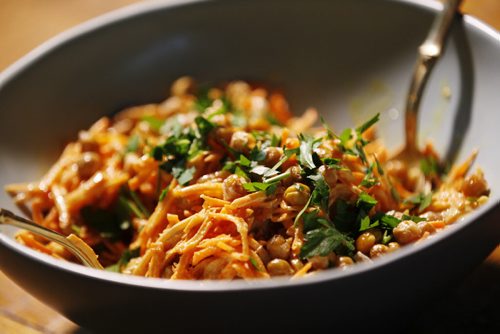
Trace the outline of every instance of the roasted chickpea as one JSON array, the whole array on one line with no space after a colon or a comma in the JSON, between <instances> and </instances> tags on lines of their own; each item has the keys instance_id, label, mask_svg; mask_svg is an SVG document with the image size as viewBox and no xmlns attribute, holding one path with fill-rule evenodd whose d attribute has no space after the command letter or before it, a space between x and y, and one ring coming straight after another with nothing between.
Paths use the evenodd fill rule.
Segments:
<instances>
[{"instance_id":1,"label":"roasted chickpea","mask_svg":"<svg viewBox=\"0 0 500 334\"><path fill-rule=\"evenodd\" d=\"M381 255L389 252L389 247L385 246L387 245L379 244L375 244L370 250L370 257L373 258L379 257Z\"/></svg>"},{"instance_id":2,"label":"roasted chickpea","mask_svg":"<svg viewBox=\"0 0 500 334\"><path fill-rule=\"evenodd\" d=\"M174 273L174 271L171 265L167 266L166 266L164 271L162 275L163 278L169 278L167 279L171 278L171 277Z\"/></svg>"},{"instance_id":3,"label":"roasted chickpea","mask_svg":"<svg viewBox=\"0 0 500 334\"><path fill-rule=\"evenodd\" d=\"M194 81L191 77L185 76L183 76L174 81L171 87L171 94L174 96L182 96L188 93L194 86Z\"/></svg>"},{"instance_id":4,"label":"roasted chickpea","mask_svg":"<svg viewBox=\"0 0 500 334\"><path fill-rule=\"evenodd\" d=\"M390 253L391 252L400 248L400 245L396 242L390 242L388 245Z\"/></svg>"},{"instance_id":5,"label":"roasted chickpea","mask_svg":"<svg viewBox=\"0 0 500 334\"><path fill-rule=\"evenodd\" d=\"M323 172L323 176L324 178L326 183L331 187L335 186L335 183L336 185L338 179L336 170L332 168L326 167Z\"/></svg>"},{"instance_id":6,"label":"roasted chickpea","mask_svg":"<svg viewBox=\"0 0 500 334\"><path fill-rule=\"evenodd\" d=\"M85 131L81 131L79 134L79 142L81 145L82 152L97 152L99 149L99 144L94 140L89 132Z\"/></svg>"},{"instance_id":7,"label":"roasted chickpea","mask_svg":"<svg viewBox=\"0 0 500 334\"><path fill-rule=\"evenodd\" d=\"M85 180L91 177L99 168L101 164L101 160L99 155L93 152L85 152L81 156L76 163L78 173L80 177Z\"/></svg>"},{"instance_id":8,"label":"roasted chickpea","mask_svg":"<svg viewBox=\"0 0 500 334\"><path fill-rule=\"evenodd\" d=\"M231 201L235 199L243 196L247 194L247 192L243 186L243 184L246 181L241 177L235 174L234 174L227 177L223 182L223 196L224 200Z\"/></svg>"},{"instance_id":9,"label":"roasted chickpea","mask_svg":"<svg viewBox=\"0 0 500 334\"><path fill-rule=\"evenodd\" d=\"M399 223L397 227L393 229L393 234L398 243L405 245L406 244L413 242L417 240L422 236L422 232L414 221L407 220Z\"/></svg>"},{"instance_id":10,"label":"roasted chickpea","mask_svg":"<svg viewBox=\"0 0 500 334\"><path fill-rule=\"evenodd\" d=\"M295 271L297 271L303 268L304 266L304 265L301 260L297 259L293 259L290 261L292 266Z\"/></svg>"},{"instance_id":11,"label":"roasted chickpea","mask_svg":"<svg viewBox=\"0 0 500 334\"><path fill-rule=\"evenodd\" d=\"M251 92L251 88L246 82L240 81L236 81L228 84L226 91L226 95L231 102L236 108L240 109L244 109L246 100L248 102L248 98Z\"/></svg>"},{"instance_id":12,"label":"roasted chickpea","mask_svg":"<svg viewBox=\"0 0 500 334\"><path fill-rule=\"evenodd\" d=\"M267 154L263 162L264 165L268 167L272 167L277 163L279 162L282 156L282 149L277 147L268 147L263 151Z\"/></svg>"},{"instance_id":13,"label":"roasted chickpea","mask_svg":"<svg viewBox=\"0 0 500 334\"><path fill-rule=\"evenodd\" d=\"M478 171L477 172L465 178L465 179L461 187L461 190L466 197L472 197L476 198L489 193L488 186L483 176L482 172Z\"/></svg>"},{"instance_id":14,"label":"roasted chickpea","mask_svg":"<svg viewBox=\"0 0 500 334\"><path fill-rule=\"evenodd\" d=\"M216 138L227 144L229 144L231 140L233 133L234 132L232 128L223 127L219 127L215 129L215 134Z\"/></svg>"},{"instance_id":15,"label":"roasted chickpea","mask_svg":"<svg viewBox=\"0 0 500 334\"><path fill-rule=\"evenodd\" d=\"M280 235L274 235L268 242L266 246L267 249L272 259L273 258L286 259L289 257L290 253L291 242L291 238L287 239Z\"/></svg>"},{"instance_id":16,"label":"roasted chickpea","mask_svg":"<svg viewBox=\"0 0 500 334\"><path fill-rule=\"evenodd\" d=\"M317 269L324 269L328 268L329 264L329 258L326 256L314 256L310 258L309 257L309 261L312 265L312 268Z\"/></svg>"},{"instance_id":17,"label":"roasted chickpea","mask_svg":"<svg viewBox=\"0 0 500 334\"><path fill-rule=\"evenodd\" d=\"M353 259L347 256L340 256L342 257L338 257L337 262L337 266L343 268L341 267L346 267L350 265L354 264L354 263Z\"/></svg>"},{"instance_id":18,"label":"roasted chickpea","mask_svg":"<svg viewBox=\"0 0 500 334\"><path fill-rule=\"evenodd\" d=\"M292 275L293 271L290 265L287 261L280 259L274 259L267 264L267 269L270 275L273 276L277 276Z\"/></svg>"},{"instance_id":19,"label":"roasted chickpea","mask_svg":"<svg viewBox=\"0 0 500 334\"><path fill-rule=\"evenodd\" d=\"M127 133L131 131L134 125L134 122L130 119L121 119L117 121L116 121L110 129L112 129L118 133L126 134Z\"/></svg>"},{"instance_id":20,"label":"roasted chickpea","mask_svg":"<svg viewBox=\"0 0 500 334\"><path fill-rule=\"evenodd\" d=\"M285 186L289 186L296 182L301 180L302 176L301 175L301 168L298 166L293 166L289 168L288 168L287 172L290 172L290 176L289 176L282 180L282 184Z\"/></svg>"},{"instance_id":21,"label":"roasted chickpea","mask_svg":"<svg viewBox=\"0 0 500 334\"><path fill-rule=\"evenodd\" d=\"M222 182L231 174L227 171L223 170L219 171L217 171L213 173L206 174L201 177L197 180L197 183L214 182Z\"/></svg>"},{"instance_id":22,"label":"roasted chickpea","mask_svg":"<svg viewBox=\"0 0 500 334\"><path fill-rule=\"evenodd\" d=\"M284 194L284 198L288 205L295 206L302 206L306 204L311 194L309 187L307 185L300 183L295 183L286 189Z\"/></svg>"},{"instance_id":23,"label":"roasted chickpea","mask_svg":"<svg viewBox=\"0 0 500 334\"><path fill-rule=\"evenodd\" d=\"M422 233L429 232L427 233L432 234L436 232L436 230L434 226L428 222L426 221L422 221L418 223L417 224L418 228L420 229Z\"/></svg>"},{"instance_id":24,"label":"roasted chickpea","mask_svg":"<svg viewBox=\"0 0 500 334\"><path fill-rule=\"evenodd\" d=\"M255 139L253 135L244 131L237 131L232 134L229 146L235 150L247 153L255 146Z\"/></svg>"},{"instance_id":25,"label":"roasted chickpea","mask_svg":"<svg viewBox=\"0 0 500 334\"><path fill-rule=\"evenodd\" d=\"M370 229L361 234L356 240L356 249L364 254L369 254L370 250L376 243L380 241L382 237L382 233L379 230L375 229Z\"/></svg>"},{"instance_id":26,"label":"roasted chickpea","mask_svg":"<svg viewBox=\"0 0 500 334\"><path fill-rule=\"evenodd\" d=\"M262 246L259 246L255 252L260 258L264 264L265 265L267 265L271 259L271 258L268 252L265 247L261 245Z\"/></svg>"},{"instance_id":27,"label":"roasted chickpea","mask_svg":"<svg viewBox=\"0 0 500 334\"><path fill-rule=\"evenodd\" d=\"M328 257L329 263L333 264L337 263L338 258L337 257L336 253L332 252L328 255Z\"/></svg>"},{"instance_id":28,"label":"roasted chickpea","mask_svg":"<svg viewBox=\"0 0 500 334\"><path fill-rule=\"evenodd\" d=\"M368 256L364 254L359 251L357 251L353 258L354 259L356 263L365 262L372 262L372 261Z\"/></svg>"}]
</instances>

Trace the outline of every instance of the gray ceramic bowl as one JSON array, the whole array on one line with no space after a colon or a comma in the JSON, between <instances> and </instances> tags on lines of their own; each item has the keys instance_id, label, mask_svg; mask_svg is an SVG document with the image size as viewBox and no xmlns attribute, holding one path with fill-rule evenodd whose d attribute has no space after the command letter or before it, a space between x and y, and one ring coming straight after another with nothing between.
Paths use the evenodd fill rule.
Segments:
<instances>
[{"instance_id":1,"label":"gray ceramic bowl","mask_svg":"<svg viewBox=\"0 0 500 334\"><path fill-rule=\"evenodd\" d=\"M64 142L75 137L78 130L87 127L100 116L111 113L125 106L163 99L170 83L179 76L188 74L200 80L214 82L232 78L256 79L284 89L295 112L313 105L339 129L382 110L381 134L391 148L402 142L401 111L418 46L424 38L439 4L435 1L304 0L230 1L220 0L138 4L96 19L60 35L35 50L0 75L0 184L37 179L56 157ZM459 281L493 249L500 237L499 218L500 180L498 176L500 131L500 38L499 33L470 17L464 17L463 23L455 26L446 54L433 73L422 107L421 135L433 140L441 154L462 159L476 147L481 148L477 164L483 168L492 190L489 203L427 242L406 248L367 265L360 264L346 271L331 270L300 280L274 280L247 282L200 282L147 279L91 270L75 264L65 263L25 248L12 240L13 230L0 226L0 263L2 271L35 296L82 326L96 330L162 329L171 332L201 327L206 328L259 330L272 328L289 329L321 327L336 330L341 328L399 330L426 301L432 300L436 292ZM3 193L0 197L0 206L13 208L10 201ZM451 99L444 99L441 93L443 86L451 88Z\"/></svg>"}]
</instances>

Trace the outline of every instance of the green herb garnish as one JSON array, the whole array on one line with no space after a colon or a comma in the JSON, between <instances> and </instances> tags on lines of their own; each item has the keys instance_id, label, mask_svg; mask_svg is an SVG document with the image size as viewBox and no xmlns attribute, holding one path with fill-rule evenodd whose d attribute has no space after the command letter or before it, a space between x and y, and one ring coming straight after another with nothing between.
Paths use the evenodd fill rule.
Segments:
<instances>
[{"instance_id":1,"label":"green herb garnish","mask_svg":"<svg viewBox=\"0 0 500 334\"><path fill-rule=\"evenodd\" d=\"M418 205L418 207L417 211L420 212L424 211L431 203L432 201L432 193L425 194L421 193L406 199L404 201L405 204L412 204L416 206Z\"/></svg>"},{"instance_id":2,"label":"green herb garnish","mask_svg":"<svg viewBox=\"0 0 500 334\"><path fill-rule=\"evenodd\" d=\"M318 210L312 212L303 214L304 230L304 244L301 249L300 256L303 259L312 257L317 255L321 256L325 256L333 252L340 255L351 253L355 250L354 244L354 240L347 235L338 231L328 219L318 215Z\"/></svg>"},{"instance_id":3,"label":"green herb garnish","mask_svg":"<svg viewBox=\"0 0 500 334\"><path fill-rule=\"evenodd\" d=\"M157 132L159 132L162 127L165 123L165 120L159 119L153 116L145 116L141 118L141 121L147 122L149 124L150 128Z\"/></svg>"},{"instance_id":4,"label":"green herb garnish","mask_svg":"<svg viewBox=\"0 0 500 334\"><path fill-rule=\"evenodd\" d=\"M138 135L134 135L129 138L126 146L125 153L132 153L137 151L139 147L140 142L140 138Z\"/></svg>"},{"instance_id":5,"label":"green herb garnish","mask_svg":"<svg viewBox=\"0 0 500 334\"><path fill-rule=\"evenodd\" d=\"M137 258L140 254L140 250L141 249L138 248L131 250L128 249L123 252L120 258L117 263L114 264L105 268L105 270L118 273L121 272L121 268L129 263L132 258Z\"/></svg>"}]
</instances>

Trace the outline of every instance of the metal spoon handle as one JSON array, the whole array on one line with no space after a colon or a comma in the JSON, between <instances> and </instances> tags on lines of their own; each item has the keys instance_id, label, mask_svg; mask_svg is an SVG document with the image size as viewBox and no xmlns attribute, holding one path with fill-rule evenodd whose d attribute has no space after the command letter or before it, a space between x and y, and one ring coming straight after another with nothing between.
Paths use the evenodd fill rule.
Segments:
<instances>
[{"instance_id":1,"label":"metal spoon handle","mask_svg":"<svg viewBox=\"0 0 500 334\"><path fill-rule=\"evenodd\" d=\"M17 215L7 210L0 208L0 224L5 224L24 229L42 236L63 246L74 255L85 265L92 268L103 269L103 268L97 260L96 256L88 245L74 242L68 239L64 236L58 233Z\"/></svg>"},{"instance_id":2,"label":"metal spoon handle","mask_svg":"<svg viewBox=\"0 0 500 334\"><path fill-rule=\"evenodd\" d=\"M419 54L411 82L409 92L407 96L405 121L406 133L406 149L413 151L418 150L416 141L417 139L417 117L422 94L432 69L437 60L441 55L444 49L446 39L451 27L455 15L462 0L448 0L444 2L444 7L435 19L427 38L419 48Z\"/></svg>"}]
</instances>

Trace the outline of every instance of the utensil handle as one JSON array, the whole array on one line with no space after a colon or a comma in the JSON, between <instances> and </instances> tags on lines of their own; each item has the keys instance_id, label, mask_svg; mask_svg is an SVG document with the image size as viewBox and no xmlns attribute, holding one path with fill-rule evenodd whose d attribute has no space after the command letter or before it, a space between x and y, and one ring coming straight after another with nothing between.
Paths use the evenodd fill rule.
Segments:
<instances>
[{"instance_id":1,"label":"utensil handle","mask_svg":"<svg viewBox=\"0 0 500 334\"><path fill-rule=\"evenodd\" d=\"M443 52L446 39L449 32L455 16L462 0L449 0L444 2L443 8L434 20L429 33L426 39L419 48L419 56L416 63L407 99L405 118L406 148L411 151L418 151L417 144L417 117L420 103L424 88L428 80L431 71L434 65Z\"/></svg>"},{"instance_id":2,"label":"utensil handle","mask_svg":"<svg viewBox=\"0 0 500 334\"><path fill-rule=\"evenodd\" d=\"M0 208L0 224L10 225L33 232L62 245L74 255L85 265L92 268L101 269L103 268L94 256L88 255L86 251L79 248L79 247L62 235L45 227L39 225L29 220L14 214L6 209Z\"/></svg>"},{"instance_id":3,"label":"utensil handle","mask_svg":"<svg viewBox=\"0 0 500 334\"><path fill-rule=\"evenodd\" d=\"M448 34L454 18L462 1L463 0L448 0L444 1L443 8L434 20L430 31L426 39L419 48L419 51L422 56L431 57L436 57L440 56L444 48L445 41Z\"/></svg>"}]
</instances>

